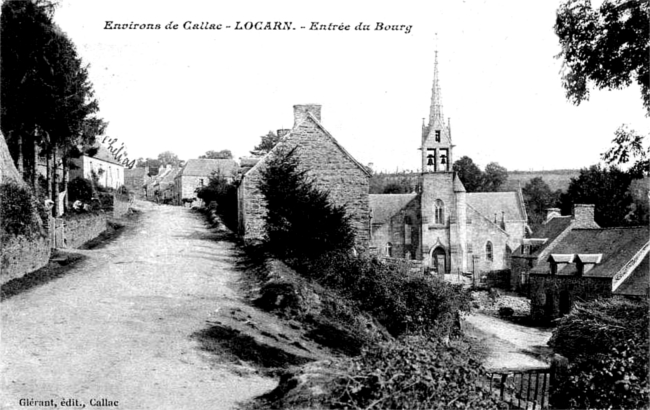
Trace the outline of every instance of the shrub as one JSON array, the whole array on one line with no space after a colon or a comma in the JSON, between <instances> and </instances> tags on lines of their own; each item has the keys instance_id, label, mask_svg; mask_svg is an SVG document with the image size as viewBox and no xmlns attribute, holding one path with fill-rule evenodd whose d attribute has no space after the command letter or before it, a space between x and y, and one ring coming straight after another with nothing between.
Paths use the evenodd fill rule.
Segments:
<instances>
[{"instance_id":1,"label":"shrub","mask_svg":"<svg viewBox=\"0 0 650 410\"><path fill-rule=\"evenodd\" d=\"M40 233L40 228L35 205L35 201L30 191L26 188L12 182L0 184L0 230L4 233L15 235L22 235L29 236Z\"/></svg>"},{"instance_id":2,"label":"shrub","mask_svg":"<svg viewBox=\"0 0 650 410\"><path fill-rule=\"evenodd\" d=\"M69 182L68 186L68 190L69 200L73 202L77 200L85 203L89 203L93 196L93 188L92 181L81 177L78 177Z\"/></svg>"},{"instance_id":3,"label":"shrub","mask_svg":"<svg viewBox=\"0 0 650 410\"><path fill-rule=\"evenodd\" d=\"M229 182L227 178L219 172L215 170L209 177L207 185L200 189L197 193L197 197L203 200L204 204L214 204L218 213L221 217L224 223L231 229L235 229L237 222L237 190L235 186Z\"/></svg>"},{"instance_id":4,"label":"shrub","mask_svg":"<svg viewBox=\"0 0 650 410\"><path fill-rule=\"evenodd\" d=\"M326 404L334 408L364 409L369 408L404 409L447 409L451 408L492 409L508 408L490 395L478 385L486 379L486 373L473 351L453 347L449 348L437 341L420 337L404 339L397 343L389 343L366 350L360 357L351 360L347 375L337 379Z\"/></svg>"},{"instance_id":5,"label":"shrub","mask_svg":"<svg viewBox=\"0 0 650 410\"><path fill-rule=\"evenodd\" d=\"M353 256L346 252L339 251L329 253L314 261L308 261L297 267L299 272L316 280L323 286L334 289L357 304L358 308L374 316L389 332L395 336L410 332L431 331L448 335L457 323L457 316L460 311L469 312L471 295L460 286L450 284L432 277L410 277L399 271L396 267L384 264L376 258L365 256Z\"/></svg>"},{"instance_id":6,"label":"shrub","mask_svg":"<svg viewBox=\"0 0 650 410\"><path fill-rule=\"evenodd\" d=\"M305 171L299 169L299 161L295 154L295 148L291 150L281 150L269 160L262 172L259 188L266 201L265 228L269 249L278 256L287 258L296 257L311 259L333 250L350 250L354 243L354 236L349 219L343 207L334 205L329 201L328 194L320 191L314 187L314 181L308 178Z\"/></svg>"},{"instance_id":7,"label":"shrub","mask_svg":"<svg viewBox=\"0 0 650 410\"><path fill-rule=\"evenodd\" d=\"M648 408L650 389L648 375L650 371L648 353L650 348L648 339L649 317L649 301L637 302L615 298L607 300L598 300L576 305L570 314L560 319L549 344L558 353L568 358L569 364L565 374L558 378L552 393L551 403L557 408Z\"/></svg>"}]
</instances>

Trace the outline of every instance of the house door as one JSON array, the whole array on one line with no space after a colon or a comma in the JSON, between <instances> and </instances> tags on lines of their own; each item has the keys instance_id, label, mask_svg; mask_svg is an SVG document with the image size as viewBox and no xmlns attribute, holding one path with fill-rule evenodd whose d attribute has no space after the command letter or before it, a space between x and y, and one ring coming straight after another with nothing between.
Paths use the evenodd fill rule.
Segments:
<instances>
[{"instance_id":1,"label":"house door","mask_svg":"<svg viewBox=\"0 0 650 410\"><path fill-rule=\"evenodd\" d=\"M432 253L432 262L434 270L438 274L442 274L447 273L446 255L444 250L440 247L437 247Z\"/></svg>"},{"instance_id":2,"label":"house door","mask_svg":"<svg viewBox=\"0 0 650 410\"><path fill-rule=\"evenodd\" d=\"M560 315L564 315L569 313L571 309L571 305L570 294L568 291L564 290L564 291L560 292L559 299L559 307Z\"/></svg>"},{"instance_id":3,"label":"house door","mask_svg":"<svg viewBox=\"0 0 650 410\"><path fill-rule=\"evenodd\" d=\"M545 313L546 319L554 319L555 317L555 304L553 291L549 290L546 293L545 309Z\"/></svg>"}]
</instances>

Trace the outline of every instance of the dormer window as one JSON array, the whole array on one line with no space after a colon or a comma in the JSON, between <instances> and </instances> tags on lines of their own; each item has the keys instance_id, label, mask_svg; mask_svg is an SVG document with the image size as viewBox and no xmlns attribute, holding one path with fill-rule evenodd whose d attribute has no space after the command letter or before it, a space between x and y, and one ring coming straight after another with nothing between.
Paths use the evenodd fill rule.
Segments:
<instances>
[{"instance_id":1,"label":"dormer window","mask_svg":"<svg viewBox=\"0 0 650 410\"><path fill-rule=\"evenodd\" d=\"M576 266L578 275L581 276L588 272L601 262L602 254L578 254L575 259L576 261Z\"/></svg>"},{"instance_id":2,"label":"dormer window","mask_svg":"<svg viewBox=\"0 0 650 410\"><path fill-rule=\"evenodd\" d=\"M550 265L550 270L553 275L557 274L570 264L572 264L574 260L574 254L551 254L547 260Z\"/></svg>"}]
</instances>

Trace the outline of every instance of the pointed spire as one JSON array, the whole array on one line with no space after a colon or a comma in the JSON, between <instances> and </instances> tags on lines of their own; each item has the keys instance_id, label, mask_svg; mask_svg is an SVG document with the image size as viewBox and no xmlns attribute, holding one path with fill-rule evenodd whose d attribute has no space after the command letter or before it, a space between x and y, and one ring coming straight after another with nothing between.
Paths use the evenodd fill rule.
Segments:
<instances>
[{"instance_id":1,"label":"pointed spire","mask_svg":"<svg viewBox=\"0 0 650 410\"><path fill-rule=\"evenodd\" d=\"M431 102L429 124L430 126L437 122L442 125L444 124L444 118L442 110L441 95L440 87L439 83L438 64L438 50L435 51L434 74Z\"/></svg>"}]
</instances>

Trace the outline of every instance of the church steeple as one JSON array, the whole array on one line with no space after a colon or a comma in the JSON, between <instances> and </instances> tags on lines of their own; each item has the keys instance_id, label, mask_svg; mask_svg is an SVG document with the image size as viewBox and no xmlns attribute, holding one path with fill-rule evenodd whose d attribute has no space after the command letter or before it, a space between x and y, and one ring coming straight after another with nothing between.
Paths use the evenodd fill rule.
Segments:
<instances>
[{"instance_id":1,"label":"church steeple","mask_svg":"<svg viewBox=\"0 0 650 410\"><path fill-rule=\"evenodd\" d=\"M452 150L451 135L449 127L445 123L443 114L441 92L438 67L438 53L436 49L434 64L434 74L430 109L429 122L427 126L423 124L422 131L422 172L426 173L437 172L451 172Z\"/></svg>"},{"instance_id":2,"label":"church steeple","mask_svg":"<svg viewBox=\"0 0 650 410\"><path fill-rule=\"evenodd\" d=\"M436 49L435 53L434 70L434 76L433 81L431 102L430 111L429 122L429 126L436 123L443 124L444 122L444 118L442 108L441 97L441 93L439 81L438 62L438 52Z\"/></svg>"}]
</instances>

